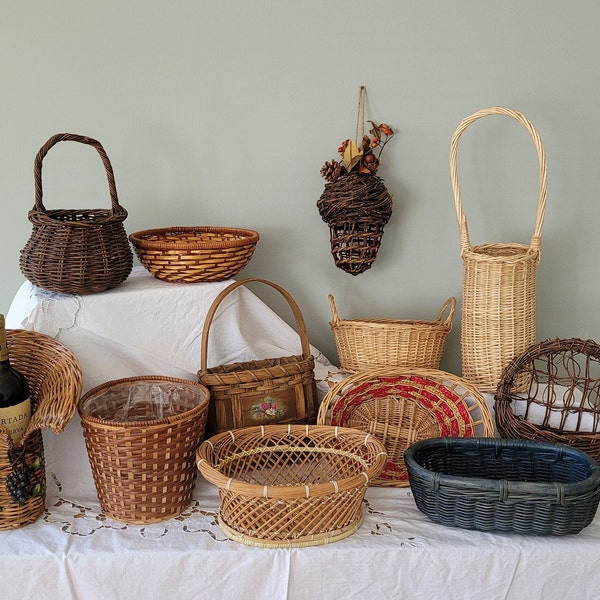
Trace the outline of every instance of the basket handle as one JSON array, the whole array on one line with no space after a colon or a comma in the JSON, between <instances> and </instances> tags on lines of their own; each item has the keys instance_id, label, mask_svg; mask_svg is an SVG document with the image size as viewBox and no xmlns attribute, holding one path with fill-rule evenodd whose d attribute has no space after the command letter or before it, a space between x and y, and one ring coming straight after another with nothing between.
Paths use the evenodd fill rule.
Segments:
<instances>
[{"instance_id":1,"label":"basket handle","mask_svg":"<svg viewBox=\"0 0 600 600\"><path fill-rule=\"evenodd\" d=\"M446 326L451 326L456 306L456 297L450 297L443 305L436 319L436 321ZM449 310L448 315L444 321L442 321L445 310Z\"/></svg>"},{"instance_id":2,"label":"basket handle","mask_svg":"<svg viewBox=\"0 0 600 600\"><path fill-rule=\"evenodd\" d=\"M547 178L546 155L540 138L533 125L523 114L507 108L499 107L491 107L479 111L464 119L453 134L450 149L450 165L451 179L454 196L459 227L461 255L471 249L468 230L467 219L463 211L457 173L457 152L458 142L462 134L469 125L480 118L490 115L505 115L518 121L530 134L533 140L538 154L540 185L535 229L530 244L530 249L541 253L541 240L547 193Z\"/></svg>"},{"instance_id":3,"label":"basket handle","mask_svg":"<svg viewBox=\"0 0 600 600\"><path fill-rule=\"evenodd\" d=\"M64 133L60 133L51 137L40 149L35 157L34 166L35 196L35 203L33 211L42 212L46 212L42 199L43 195L42 188L42 173L43 159L51 148L58 143L62 141L74 141L93 146L97 151L103 163L106 172L111 200L111 214L117 212L121 213L125 211L119 204L113 170L109 159L103 147L97 140L76 134Z\"/></svg>"},{"instance_id":4,"label":"basket handle","mask_svg":"<svg viewBox=\"0 0 600 600\"><path fill-rule=\"evenodd\" d=\"M339 322L340 321L337 309L335 304L333 295L329 293L328 298L329 302L332 313L332 325L336 326Z\"/></svg>"},{"instance_id":5,"label":"basket handle","mask_svg":"<svg viewBox=\"0 0 600 600\"><path fill-rule=\"evenodd\" d=\"M299 307L291 295L283 288L277 284L267 280L258 278L248 278L234 282L220 292L213 302L208 311L203 327L201 345L201 372L207 372L207 366L208 336L213 319L218 307L224 298L232 291L251 282L257 282L265 284L277 290L285 299L288 303L293 313L296 322L297 330L300 336L301 342L302 355L304 359L310 358L311 354L310 346L306 326L301 312Z\"/></svg>"}]
</instances>

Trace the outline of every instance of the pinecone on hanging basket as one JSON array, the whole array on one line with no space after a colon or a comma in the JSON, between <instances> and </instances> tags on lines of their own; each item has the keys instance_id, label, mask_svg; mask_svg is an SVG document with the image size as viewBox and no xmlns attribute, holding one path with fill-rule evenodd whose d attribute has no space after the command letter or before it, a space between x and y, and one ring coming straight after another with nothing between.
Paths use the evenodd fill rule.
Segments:
<instances>
[{"instance_id":1,"label":"pinecone on hanging basket","mask_svg":"<svg viewBox=\"0 0 600 600\"><path fill-rule=\"evenodd\" d=\"M392 213L392 198L382 180L376 174L380 164L379 158L385 146L394 134L393 130L385 123L378 124L370 120L372 127L370 131L371 137L363 134L360 146L352 140L345 140L338 149L342 157L341 161L333 160L324 164L320 173L328 182L317 204L322 219L329 225L330 231L331 252L337 267L353 275L357 275L369 269L376 258L380 246L384 228ZM361 96L359 100L359 116L364 101Z\"/></svg>"}]
</instances>

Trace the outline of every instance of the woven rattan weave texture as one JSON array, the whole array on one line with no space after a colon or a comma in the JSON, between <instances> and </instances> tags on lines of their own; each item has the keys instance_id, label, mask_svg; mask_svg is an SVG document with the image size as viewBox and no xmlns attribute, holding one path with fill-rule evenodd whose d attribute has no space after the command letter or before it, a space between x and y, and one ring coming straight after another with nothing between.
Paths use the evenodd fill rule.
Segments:
<instances>
[{"instance_id":1,"label":"woven rattan weave texture","mask_svg":"<svg viewBox=\"0 0 600 600\"><path fill-rule=\"evenodd\" d=\"M462 121L452 137L450 151L450 172L459 227L461 256L463 260L463 291L461 328L462 376L472 381L484 392L493 392L507 362L525 350L536 341L536 272L541 252L541 240L547 192L546 157L540 137L531 123L519 112L501 107L494 107L476 112ZM457 152L459 140L466 129L477 120L490 115L502 115L513 119L522 125L531 136L538 154L540 181L535 229L529 245L514 243L496 243L471 246L466 216L463 210L457 171Z\"/></svg>"},{"instance_id":2,"label":"woven rattan weave texture","mask_svg":"<svg viewBox=\"0 0 600 600\"><path fill-rule=\"evenodd\" d=\"M112 166L104 149L98 140L76 134L62 133L51 137L38 152L34 165L35 193L35 205L28 215L32 225L32 233L20 256L20 268L25 277L34 284L51 291L75 294L85 294L101 292L119 285L129 276L133 265L133 255L123 223L127 216L127 211L119 204ZM43 160L50 149L61 141L73 141L91 146L96 149L103 163L106 173L111 201L111 209L59 209L47 210L42 201L42 172Z\"/></svg>"},{"instance_id":3,"label":"woven rattan weave texture","mask_svg":"<svg viewBox=\"0 0 600 600\"><path fill-rule=\"evenodd\" d=\"M29 385L33 409L33 415L19 444L15 448L7 429L0 427L0 529L18 528L34 522L44 511L46 477L42 428L47 428L59 435L74 414L82 389L82 376L80 364L71 350L49 336L31 331L14 329L7 331L7 341L12 365L25 377ZM6 478L16 469L24 466L30 471L32 494L22 505L14 501L7 491Z\"/></svg>"}]
</instances>

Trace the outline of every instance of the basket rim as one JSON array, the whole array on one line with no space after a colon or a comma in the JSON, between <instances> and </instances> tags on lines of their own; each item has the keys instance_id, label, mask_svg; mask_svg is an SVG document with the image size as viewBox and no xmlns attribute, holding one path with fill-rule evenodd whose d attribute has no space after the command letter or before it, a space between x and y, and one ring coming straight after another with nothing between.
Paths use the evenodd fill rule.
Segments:
<instances>
[{"instance_id":1,"label":"basket rim","mask_svg":"<svg viewBox=\"0 0 600 600\"><path fill-rule=\"evenodd\" d=\"M89 423L101 428L110 429L115 428L124 429L161 427L174 424L194 416L205 409L210 400L210 391L202 384L194 380L183 379L164 376L149 376L133 376L105 382L89 390L79 401L77 409L83 423ZM111 387L125 383L131 383L138 381L160 381L186 385L191 388L198 388L205 392L205 397L196 405L189 409L174 415L158 419L153 419L130 421L125 421L95 417L85 411L85 404L93 397Z\"/></svg>"},{"instance_id":2,"label":"basket rim","mask_svg":"<svg viewBox=\"0 0 600 600\"><path fill-rule=\"evenodd\" d=\"M441 492L444 488L465 491L471 495L479 489L483 492L498 492L498 500L502 497L514 500L518 497L523 500L536 495L556 498L559 504L559 497L566 498L583 495L600 487L600 465L588 454L568 445L520 439L488 438L432 438L419 441L409 447L404 454L405 465L412 476L428 482ZM425 468L416 461L415 454L420 450L438 446L469 447L482 446L486 447L523 449L525 451L553 451L571 456L586 463L591 468L591 473L585 480L566 483L553 482L549 483L469 477L437 473Z\"/></svg>"},{"instance_id":3,"label":"basket rim","mask_svg":"<svg viewBox=\"0 0 600 600\"><path fill-rule=\"evenodd\" d=\"M400 367L394 367L390 366L367 369L351 374L331 387L321 402L317 419L317 423L326 423L330 417L328 413L329 409L333 409L346 395L360 385L375 380L383 381L387 379L401 379L409 381L414 377L420 378L443 385L449 384L461 386L467 394L473 398L475 402L473 406L479 409L483 431L489 438L494 436L494 420L484 397L475 385L463 378L439 369ZM472 420L471 427L480 424Z\"/></svg>"},{"instance_id":4,"label":"basket rim","mask_svg":"<svg viewBox=\"0 0 600 600\"><path fill-rule=\"evenodd\" d=\"M258 242L260 236L258 232L250 229L229 227L203 226L175 226L171 227L147 229L138 231L130 234L129 238L133 245L141 249L164 250L207 250L245 246ZM201 242L182 242L166 237L170 234L175 235L179 233L183 234L198 233L223 233L236 235L241 237L221 241ZM165 236L160 240L151 240L146 238L159 235Z\"/></svg>"},{"instance_id":5,"label":"basket rim","mask_svg":"<svg viewBox=\"0 0 600 600\"><path fill-rule=\"evenodd\" d=\"M334 432L335 438L350 435L361 438L366 447L371 447L375 456L371 465L365 465L365 469L356 475L325 483L310 485L303 484L293 485L265 485L246 483L223 475L206 457L208 447L214 448L215 443L227 437L234 443L236 431L242 430L229 430L221 432L202 442L196 453L196 465L206 479L220 489L246 496L269 499L282 498L286 499L311 498L332 494L368 485L382 469L387 459L387 453L382 442L372 435L357 429L333 426L299 424L275 425L252 426L242 429L248 432L261 432L263 437L270 433L281 436L292 431L305 431L305 436L310 436L310 430L329 430ZM252 449L254 453L263 448L270 451L285 449L278 446L265 446ZM336 453L336 448L316 447L310 450ZM365 459L358 457L359 462L366 463Z\"/></svg>"},{"instance_id":6,"label":"basket rim","mask_svg":"<svg viewBox=\"0 0 600 600\"><path fill-rule=\"evenodd\" d=\"M519 396L519 392L512 389L519 375L527 371L527 367L543 357L569 351L575 354L585 355L600 362L600 345L591 339L575 338L549 338L529 346L527 350L516 357L505 366L495 391L494 398L496 423L508 423L512 427L519 429L528 428L553 438L557 443L568 441L573 443L599 440L600 431L590 431L582 430L572 431L550 426L538 424L516 415L512 407L513 400L527 400ZM598 414L600 408L591 408L582 410L588 414Z\"/></svg>"},{"instance_id":7,"label":"basket rim","mask_svg":"<svg viewBox=\"0 0 600 600\"><path fill-rule=\"evenodd\" d=\"M427 327L427 331L435 332L436 330L444 333L449 332L452 328L451 324L447 325L438 321L428 320L399 320L384 318L368 318L364 319L341 319L337 322L331 321L329 326L333 329L338 328L350 327L354 328L358 326L373 327L383 329L396 326L405 329L412 329L424 331L423 327Z\"/></svg>"}]
</instances>

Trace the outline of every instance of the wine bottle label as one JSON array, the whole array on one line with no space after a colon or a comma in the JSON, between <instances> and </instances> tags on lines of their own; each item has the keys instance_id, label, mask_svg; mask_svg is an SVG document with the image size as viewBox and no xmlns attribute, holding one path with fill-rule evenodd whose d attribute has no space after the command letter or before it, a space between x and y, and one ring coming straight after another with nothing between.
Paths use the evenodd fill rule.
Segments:
<instances>
[{"instance_id":1,"label":"wine bottle label","mask_svg":"<svg viewBox=\"0 0 600 600\"><path fill-rule=\"evenodd\" d=\"M0 408L0 425L8 429L15 444L19 441L25 430L29 422L31 415L31 405L30 398L27 399L16 405L8 407Z\"/></svg>"}]
</instances>

